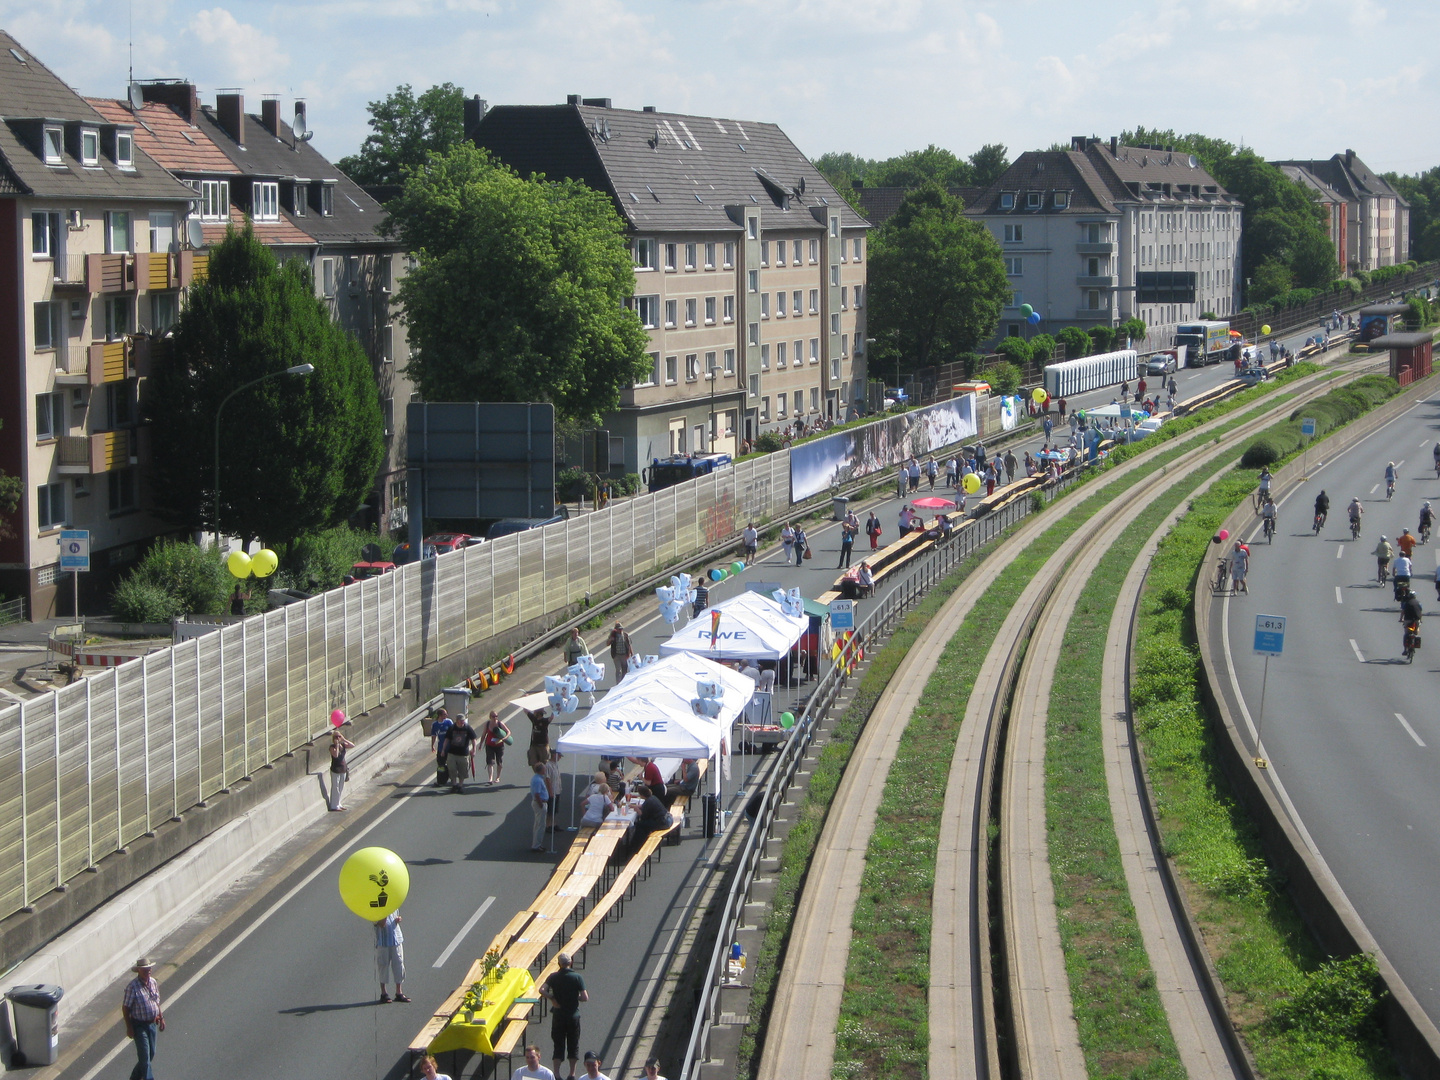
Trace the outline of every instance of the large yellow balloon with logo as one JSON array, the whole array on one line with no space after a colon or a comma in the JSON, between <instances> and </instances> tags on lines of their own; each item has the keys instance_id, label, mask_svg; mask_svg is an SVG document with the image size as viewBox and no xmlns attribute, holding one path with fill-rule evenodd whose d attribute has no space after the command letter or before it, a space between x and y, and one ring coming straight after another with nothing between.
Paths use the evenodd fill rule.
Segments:
<instances>
[{"instance_id":1,"label":"large yellow balloon with logo","mask_svg":"<svg viewBox=\"0 0 1440 1080\"><path fill-rule=\"evenodd\" d=\"M1267 324L1261 327L1261 335L1269 335L1271 332L1271 326Z\"/></svg>"},{"instance_id":2,"label":"large yellow balloon with logo","mask_svg":"<svg viewBox=\"0 0 1440 1080\"><path fill-rule=\"evenodd\" d=\"M968 474L963 478L962 485L965 492L973 494L979 490L981 486L981 481L977 474L972 472Z\"/></svg>"},{"instance_id":3,"label":"large yellow balloon with logo","mask_svg":"<svg viewBox=\"0 0 1440 1080\"><path fill-rule=\"evenodd\" d=\"M266 548L257 552L251 559L251 572L258 578L264 578L273 574L278 567L278 557L274 551Z\"/></svg>"},{"instance_id":4,"label":"large yellow balloon with logo","mask_svg":"<svg viewBox=\"0 0 1440 1080\"><path fill-rule=\"evenodd\" d=\"M348 857L340 871L338 885L341 898L349 909L363 919L373 922L382 919L399 908L408 895L409 881L408 870L403 860L393 851L380 847L369 847L358 850Z\"/></svg>"},{"instance_id":5,"label":"large yellow balloon with logo","mask_svg":"<svg viewBox=\"0 0 1440 1080\"><path fill-rule=\"evenodd\" d=\"M1032 392L1032 400L1038 405L1043 405L1048 398L1048 393L1043 388L1037 387Z\"/></svg>"},{"instance_id":6,"label":"large yellow balloon with logo","mask_svg":"<svg viewBox=\"0 0 1440 1080\"><path fill-rule=\"evenodd\" d=\"M234 577L242 579L250 576L252 568L252 560L244 551L235 551L230 553L226 560L227 569Z\"/></svg>"}]
</instances>

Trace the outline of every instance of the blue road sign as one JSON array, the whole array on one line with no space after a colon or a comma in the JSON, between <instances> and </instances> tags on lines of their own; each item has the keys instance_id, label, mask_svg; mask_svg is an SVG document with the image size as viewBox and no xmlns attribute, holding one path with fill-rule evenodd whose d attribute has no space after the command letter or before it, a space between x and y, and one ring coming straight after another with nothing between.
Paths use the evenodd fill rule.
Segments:
<instances>
[{"instance_id":1,"label":"blue road sign","mask_svg":"<svg viewBox=\"0 0 1440 1080\"><path fill-rule=\"evenodd\" d=\"M831 629L836 632L855 629L854 600L836 600L829 603Z\"/></svg>"},{"instance_id":2,"label":"blue road sign","mask_svg":"<svg viewBox=\"0 0 1440 1080\"><path fill-rule=\"evenodd\" d=\"M1307 438L1314 438L1316 431L1316 419L1312 417L1302 418L1302 435Z\"/></svg>"},{"instance_id":3,"label":"blue road sign","mask_svg":"<svg viewBox=\"0 0 1440 1080\"><path fill-rule=\"evenodd\" d=\"M88 530L62 530L59 539L60 551L58 568L62 571L90 571L90 535Z\"/></svg>"},{"instance_id":4,"label":"blue road sign","mask_svg":"<svg viewBox=\"0 0 1440 1080\"><path fill-rule=\"evenodd\" d=\"M1254 643L1254 652L1270 655L1281 655L1283 651L1286 621L1286 617L1261 614L1256 616Z\"/></svg>"}]
</instances>

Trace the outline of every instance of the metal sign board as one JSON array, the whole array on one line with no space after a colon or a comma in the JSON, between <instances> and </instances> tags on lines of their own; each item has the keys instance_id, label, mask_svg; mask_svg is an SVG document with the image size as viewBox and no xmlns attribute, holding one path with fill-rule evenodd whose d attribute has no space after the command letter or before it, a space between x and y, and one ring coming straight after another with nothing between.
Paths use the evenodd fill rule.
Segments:
<instances>
[{"instance_id":1,"label":"metal sign board","mask_svg":"<svg viewBox=\"0 0 1440 1080\"><path fill-rule=\"evenodd\" d=\"M1302 418L1302 435L1308 438L1312 438L1316 435L1317 423L1315 418L1311 417Z\"/></svg>"},{"instance_id":2,"label":"metal sign board","mask_svg":"<svg viewBox=\"0 0 1440 1080\"><path fill-rule=\"evenodd\" d=\"M1254 652L1269 655L1281 655L1283 650L1286 622L1286 617L1273 615L1260 614L1256 616L1254 643Z\"/></svg>"},{"instance_id":3,"label":"metal sign board","mask_svg":"<svg viewBox=\"0 0 1440 1080\"><path fill-rule=\"evenodd\" d=\"M61 530L59 541L60 548L59 569L63 572L90 571L90 534L88 530Z\"/></svg>"},{"instance_id":4,"label":"metal sign board","mask_svg":"<svg viewBox=\"0 0 1440 1080\"><path fill-rule=\"evenodd\" d=\"M842 599L829 602L830 620L830 626L833 631L846 631L855 629L854 604L853 600Z\"/></svg>"},{"instance_id":5,"label":"metal sign board","mask_svg":"<svg viewBox=\"0 0 1440 1080\"><path fill-rule=\"evenodd\" d=\"M544 518L554 514L555 419L553 403L464 403L410 403L407 407L407 448L409 470L420 473L421 500L423 517L449 519Z\"/></svg>"}]
</instances>

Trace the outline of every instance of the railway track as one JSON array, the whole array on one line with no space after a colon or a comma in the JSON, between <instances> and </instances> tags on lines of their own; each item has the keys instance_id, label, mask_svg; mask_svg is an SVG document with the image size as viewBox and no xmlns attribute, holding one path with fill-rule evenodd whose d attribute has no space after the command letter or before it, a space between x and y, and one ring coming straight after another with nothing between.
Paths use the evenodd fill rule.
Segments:
<instances>
[{"instance_id":1,"label":"railway track","mask_svg":"<svg viewBox=\"0 0 1440 1080\"><path fill-rule=\"evenodd\" d=\"M1218 445L1205 434L1230 418L1220 418L1187 436L1192 445L1164 467L1138 480L1076 529L1022 591L991 646L970 695L953 756L941 824L932 905L929 1000L930 1074L934 1077L1078 1078L1086 1075L1059 938L1047 851L1044 806L1044 751L1049 688L1063 653L1064 633L1076 601L1098 562L1151 503L1205 467L1216 472L1242 441L1276 421L1269 412L1228 431ZM943 649L978 600L1019 553L1056 522L1054 515L1038 515L1022 524L956 591L916 642L875 707L833 802L797 909L757 1071L759 1080L830 1075L856 896L877 806L902 731ZM1196 1062L1195 1076L1236 1076L1222 1033L1225 1019L1204 997L1191 955L1153 867L1156 857L1137 783L1117 772L1116 817L1132 893L1139 883L1154 891L1141 905L1151 933L1144 934L1161 993L1188 1067ZM1152 458L1142 454L1088 484L1085 497L1125 480ZM1318 375L1296 382L1287 409L1330 391L1338 383ZM1128 747L1128 727L1111 717L1111 732ZM988 828L998 818L999 837L993 866ZM999 912L990 911L991 880L998 881Z\"/></svg>"}]
</instances>

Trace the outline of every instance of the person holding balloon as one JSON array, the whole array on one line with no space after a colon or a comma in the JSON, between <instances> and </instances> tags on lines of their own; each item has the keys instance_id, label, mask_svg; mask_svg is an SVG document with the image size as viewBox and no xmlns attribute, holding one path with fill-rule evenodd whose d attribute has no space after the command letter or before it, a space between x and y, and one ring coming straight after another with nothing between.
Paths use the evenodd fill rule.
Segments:
<instances>
[{"instance_id":1,"label":"person holding balloon","mask_svg":"<svg viewBox=\"0 0 1440 1080\"><path fill-rule=\"evenodd\" d=\"M344 713L337 710L332 715L332 724L337 713L340 721L334 727L330 749L330 785L328 807L329 811L344 811L348 809L342 803L343 788L349 776L346 756L348 749L354 748L355 744L343 736L339 727L345 722Z\"/></svg>"},{"instance_id":2,"label":"person holding balloon","mask_svg":"<svg viewBox=\"0 0 1440 1080\"><path fill-rule=\"evenodd\" d=\"M403 954L403 935L399 925L402 919L397 910L391 912L375 922L377 971L380 982L380 1003L388 1003L392 1000L385 987L392 977L397 989L393 1001L407 1004L412 1000L403 993L403 981L405 974Z\"/></svg>"}]
</instances>

